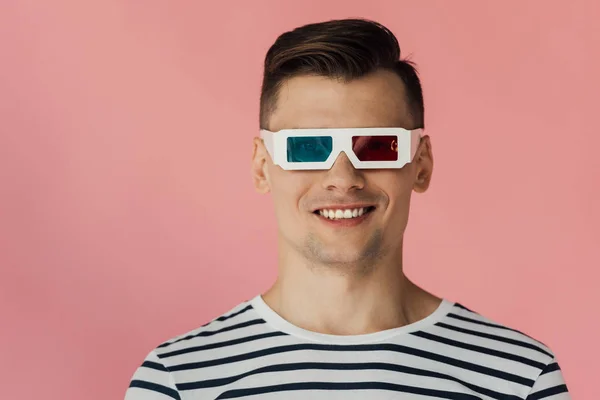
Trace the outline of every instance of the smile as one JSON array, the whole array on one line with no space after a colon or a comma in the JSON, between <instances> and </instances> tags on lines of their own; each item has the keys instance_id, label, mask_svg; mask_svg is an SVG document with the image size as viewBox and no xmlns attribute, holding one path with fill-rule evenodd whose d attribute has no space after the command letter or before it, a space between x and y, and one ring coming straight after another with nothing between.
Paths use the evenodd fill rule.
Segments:
<instances>
[{"instance_id":1,"label":"smile","mask_svg":"<svg viewBox=\"0 0 600 400\"><path fill-rule=\"evenodd\" d=\"M317 210L313 213L320 215L325 218L333 220L351 219L360 217L374 210L376 207L370 206L368 207L362 207L350 209L323 209Z\"/></svg>"}]
</instances>

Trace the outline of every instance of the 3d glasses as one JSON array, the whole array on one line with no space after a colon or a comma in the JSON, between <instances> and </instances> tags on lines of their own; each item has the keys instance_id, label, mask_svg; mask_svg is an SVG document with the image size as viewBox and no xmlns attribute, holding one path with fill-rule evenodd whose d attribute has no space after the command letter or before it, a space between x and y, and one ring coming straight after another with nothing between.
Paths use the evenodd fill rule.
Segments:
<instances>
[{"instance_id":1,"label":"3d glasses","mask_svg":"<svg viewBox=\"0 0 600 400\"><path fill-rule=\"evenodd\" d=\"M323 170L330 169L341 152L345 153L356 169L368 169L401 168L412 161L418 147L423 129L408 130L401 128L391 128L335 128L313 129L286 129L275 132L261 129L260 134L265 146L275 165L279 165L283 170Z\"/></svg>"}]
</instances>

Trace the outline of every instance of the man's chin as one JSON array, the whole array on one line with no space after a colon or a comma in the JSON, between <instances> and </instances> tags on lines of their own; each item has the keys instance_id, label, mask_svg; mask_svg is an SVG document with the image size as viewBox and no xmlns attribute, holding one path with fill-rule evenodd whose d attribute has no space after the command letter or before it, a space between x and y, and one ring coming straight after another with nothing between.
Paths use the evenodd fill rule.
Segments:
<instances>
[{"instance_id":1,"label":"man's chin","mask_svg":"<svg viewBox=\"0 0 600 400\"><path fill-rule=\"evenodd\" d=\"M360 251L357 249L362 249L365 245L361 246L353 245L355 246L331 245L328 246L324 244L318 248L312 248L311 251L315 262L324 266L335 266L340 267L357 265L365 262L368 257L364 251Z\"/></svg>"},{"instance_id":2,"label":"man's chin","mask_svg":"<svg viewBox=\"0 0 600 400\"><path fill-rule=\"evenodd\" d=\"M380 232L377 231L372 235L366 237L365 232L357 235L353 233L341 236L329 234L329 231L322 234L313 233L309 235L305 244L310 257L315 263L326 265L349 266L367 263L372 264L373 258L376 258L380 251L382 238Z\"/></svg>"}]
</instances>

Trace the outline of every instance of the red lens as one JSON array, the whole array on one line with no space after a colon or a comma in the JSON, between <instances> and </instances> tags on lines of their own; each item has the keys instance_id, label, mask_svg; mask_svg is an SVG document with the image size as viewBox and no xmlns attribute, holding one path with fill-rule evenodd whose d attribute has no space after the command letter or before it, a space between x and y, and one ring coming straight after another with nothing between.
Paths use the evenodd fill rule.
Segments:
<instances>
[{"instance_id":1,"label":"red lens","mask_svg":"<svg viewBox=\"0 0 600 400\"><path fill-rule=\"evenodd\" d=\"M398 161L398 151L397 136L353 136L352 141L353 151L360 161Z\"/></svg>"}]
</instances>

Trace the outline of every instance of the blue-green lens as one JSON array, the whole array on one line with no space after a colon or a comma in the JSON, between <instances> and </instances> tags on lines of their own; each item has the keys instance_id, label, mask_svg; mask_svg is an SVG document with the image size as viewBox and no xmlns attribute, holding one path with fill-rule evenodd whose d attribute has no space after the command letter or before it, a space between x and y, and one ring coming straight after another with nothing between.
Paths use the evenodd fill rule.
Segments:
<instances>
[{"instance_id":1,"label":"blue-green lens","mask_svg":"<svg viewBox=\"0 0 600 400\"><path fill-rule=\"evenodd\" d=\"M332 136L299 136L295 137L287 137L287 162L322 162L326 161L332 151Z\"/></svg>"}]
</instances>

